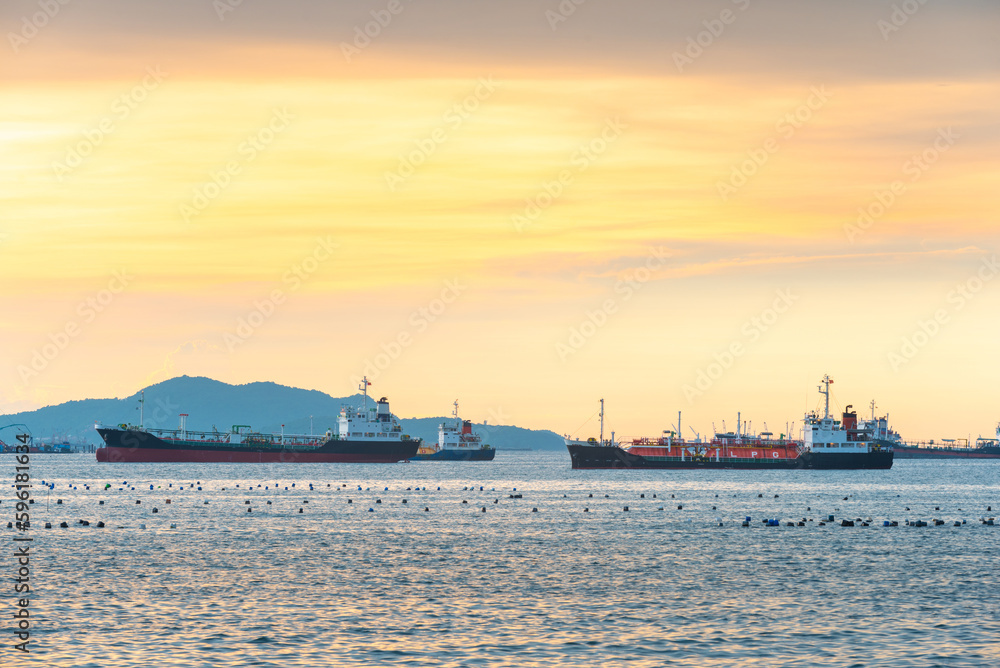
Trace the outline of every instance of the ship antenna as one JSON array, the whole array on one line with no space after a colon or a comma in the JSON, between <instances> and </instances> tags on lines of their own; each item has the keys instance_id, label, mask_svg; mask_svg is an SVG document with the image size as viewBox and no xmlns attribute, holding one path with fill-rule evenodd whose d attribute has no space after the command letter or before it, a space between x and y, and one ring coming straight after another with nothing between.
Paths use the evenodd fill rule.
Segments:
<instances>
[{"instance_id":1,"label":"ship antenna","mask_svg":"<svg viewBox=\"0 0 1000 668\"><path fill-rule=\"evenodd\" d=\"M604 399L601 397L600 402L601 409L600 410L600 439L601 445L604 445L603 432L604 434Z\"/></svg>"},{"instance_id":2,"label":"ship antenna","mask_svg":"<svg viewBox=\"0 0 1000 668\"><path fill-rule=\"evenodd\" d=\"M825 396L825 410L824 419L828 419L830 417L829 410L829 385L834 382L826 374L821 381L823 385L819 387L819 392Z\"/></svg>"},{"instance_id":3,"label":"ship antenna","mask_svg":"<svg viewBox=\"0 0 1000 668\"><path fill-rule=\"evenodd\" d=\"M367 376L364 376L361 383L359 387L363 392L364 396L363 403L364 401L363 407L366 412L367 408L367 387L372 384L368 381Z\"/></svg>"},{"instance_id":4,"label":"ship antenna","mask_svg":"<svg viewBox=\"0 0 1000 668\"><path fill-rule=\"evenodd\" d=\"M876 402L873 398L870 405L872 412L872 418L873 422L875 420Z\"/></svg>"},{"instance_id":5,"label":"ship antenna","mask_svg":"<svg viewBox=\"0 0 1000 668\"><path fill-rule=\"evenodd\" d=\"M458 406L459 406L457 398L454 403L454 410L453 414L456 419L458 419L459 415Z\"/></svg>"}]
</instances>

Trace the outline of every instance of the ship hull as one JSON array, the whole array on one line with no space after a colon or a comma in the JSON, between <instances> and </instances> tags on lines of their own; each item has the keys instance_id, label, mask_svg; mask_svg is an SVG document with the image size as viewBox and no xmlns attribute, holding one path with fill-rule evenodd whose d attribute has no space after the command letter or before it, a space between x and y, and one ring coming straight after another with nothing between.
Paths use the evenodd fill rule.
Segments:
<instances>
[{"instance_id":1,"label":"ship hull","mask_svg":"<svg viewBox=\"0 0 1000 668\"><path fill-rule=\"evenodd\" d=\"M838 470L864 469L883 470L891 469L895 453L891 450L878 450L865 453L824 453L808 452L803 455L806 461L806 467L813 469Z\"/></svg>"},{"instance_id":2,"label":"ship hull","mask_svg":"<svg viewBox=\"0 0 1000 668\"><path fill-rule=\"evenodd\" d=\"M951 449L947 448L926 448L894 444L893 447L896 458L905 459L1000 459L1000 448L996 447Z\"/></svg>"},{"instance_id":3,"label":"ship hull","mask_svg":"<svg viewBox=\"0 0 1000 668\"><path fill-rule=\"evenodd\" d=\"M421 455L419 454L409 458L413 461L492 461L495 456L496 450L492 448L487 449L471 450L456 450L444 449L434 453Z\"/></svg>"},{"instance_id":4,"label":"ship hull","mask_svg":"<svg viewBox=\"0 0 1000 668\"><path fill-rule=\"evenodd\" d=\"M649 457L633 454L619 447L610 446L567 444L573 469L730 469L753 470L796 469L891 469L893 458L893 451L879 451L868 453L822 455L806 452L796 457L764 458L735 458L723 457L711 458Z\"/></svg>"},{"instance_id":5,"label":"ship hull","mask_svg":"<svg viewBox=\"0 0 1000 668\"><path fill-rule=\"evenodd\" d=\"M186 441L166 441L143 431L112 429L97 429L107 446L97 450L98 462L123 463L172 463L176 462L207 463L393 463L412 458L419 447L419 441L380 442L341 440L331 440L312 449L250 446Z\"/></svg>"},{"instance_id":6,"label":"ship hull","mask_svg":"<svg viewBox=\"0 0 1000 668\"><path fill-rule=\"evenodd\" d=\"M801 468L805 466L802 457L762 458L736 458L720 457L716 458L668 457L647 457L630 453L620 447L611 446L567 444L573 469L759 469L764 470Z\"/></svg>"}]
</instances>

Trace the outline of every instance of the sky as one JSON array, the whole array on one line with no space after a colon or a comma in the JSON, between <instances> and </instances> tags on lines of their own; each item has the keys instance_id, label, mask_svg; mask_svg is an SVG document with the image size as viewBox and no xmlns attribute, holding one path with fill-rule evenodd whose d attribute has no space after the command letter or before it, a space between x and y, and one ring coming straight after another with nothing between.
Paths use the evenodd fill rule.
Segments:
<instances>
[{"instance_id":1,"label":"sky","mask_svg":"<svg viewBox=\"0 0 1000 668\"><path fill-rule=\"evenodd\" d=\"M0 11L0 338L0 414L91 397L122 397L182 373L236 383L266 380L347 397L363 375L402 417L445 415L457 398L467 419L594 436L599 398L606 399L607 425L622 437L653 436L683 420L684 432L732 429L739 410L752 431L792 432L822 402L816 386L826 373L834 379L832 408L884 413L908 440L992 436L1000 417L997 389L1000 264L997 259L1000 167L1000 4L990 1L807 1L407 0L266 2L262 0L9 0Z\"/></svg>"}]
</instances>

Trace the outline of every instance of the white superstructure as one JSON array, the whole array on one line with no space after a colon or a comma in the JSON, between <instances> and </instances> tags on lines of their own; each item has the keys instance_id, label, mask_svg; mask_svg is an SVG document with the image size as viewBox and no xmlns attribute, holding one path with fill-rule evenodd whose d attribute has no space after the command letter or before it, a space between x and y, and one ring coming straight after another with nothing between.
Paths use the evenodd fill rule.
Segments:
<instances>
[{"instance_id":1,"label":"white superstructure","mask_svg":"<svg viewBox=\"0 0 1000 668\"><path fill-rule=\"evenodd\" d=\"M460 419L458 409L458 400L454 401L453 419L439 424L438 451L448 450L453 451L460 451L479 450L483 448L481 437L472 432L471 421Z\"/></svg>"},{"instance_id":2,"label":"white superstructure","mask_svg":"<svg viewBox=\"0 0 1000 668\"><path fill-rule=\"evenodd\" d=\"M364 398L362 407L348 406L342 406L339 416L338 425L339 439L355 441L398 441L410 439L408 435L403 434L401 426L390 410L388 399L384 396L376 402L374 407L369 408L367 402L368 398L367 389L371 384L365 376L359 388L363 393ZM327 431L327 438L332 437L331 433Z\"/></svg>"},{"instance_id":3,"label":"white superstructure","mask_svg":"<svg viewBox=\"0 0 1000 668\"><path fill-rule=\"evenodd\" d=\"M834 381L825 374L818 391L825 396L824 416L820 417L813 411L805 415L802 440L807 450L817 454L842 454L869 453L869 433L865 427L858 427L857 413L851 410L852 406L848 405L843 415L843 421L832 419L829 410L829 387Z\"/></svg>"}]
</instances>

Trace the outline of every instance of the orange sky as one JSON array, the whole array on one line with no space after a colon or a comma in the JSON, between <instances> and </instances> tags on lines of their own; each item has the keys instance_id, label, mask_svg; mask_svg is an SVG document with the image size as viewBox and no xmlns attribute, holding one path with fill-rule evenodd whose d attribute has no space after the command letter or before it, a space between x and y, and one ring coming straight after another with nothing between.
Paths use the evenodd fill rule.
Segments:
<instances>
[{"instance_id":1,"label":"orange sky","mask_svg":"<svg viewBox=\"0 0 1000 668\"><path fill-rule=\"evenodd\" d=\"M999 283L990 260L996 251L1000 50L980 26L999 17L995 6L978 2L954 10L926 7L885 39L878 22L891 15L891 3L846 3L832 16L817 7L804 25L772 3L681 3L673 12L642 2L587 8L551 29L543 7L518 2L486 19L449 2L408 5L348 63L340 45L386 4L290 3L280 12L244 6L220 18L186 1L169 10L148 3L69 5L0 64L0 278L7 317L0 324L0 413L88 397L124 396L177 374L204 375L234 383L265 379L346 396L366 369L401 416L443 415L457 396L467 417L570 433L606 398L611 426L626 435L656 434L685 412L684 423L704 432L737 412L776 432L819 402L815 387L824 372L834 376L836 400L864 407L874 397L905 436L933 438L991 433L1000 413L995 401ZM730 7L735 19L681 72L672 56ZM35 5L18 2L4 10L4 30L16 32Z\"/></svg>"}]
</instances>

